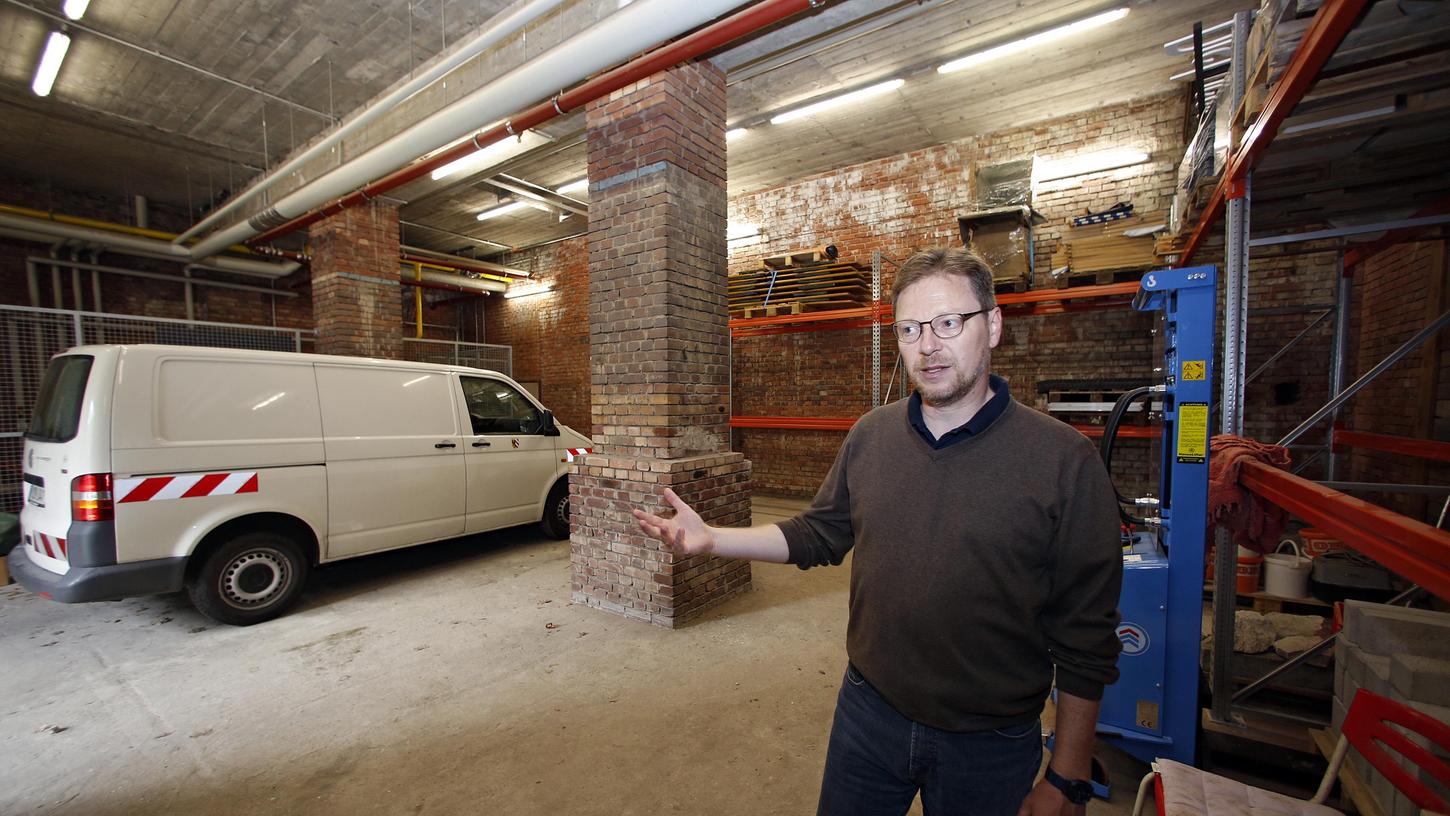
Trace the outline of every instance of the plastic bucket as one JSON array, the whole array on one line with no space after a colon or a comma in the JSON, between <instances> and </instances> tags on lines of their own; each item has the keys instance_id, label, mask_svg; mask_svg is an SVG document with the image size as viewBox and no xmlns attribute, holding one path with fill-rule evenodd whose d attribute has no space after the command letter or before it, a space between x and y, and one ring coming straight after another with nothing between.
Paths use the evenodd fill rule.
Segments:
<instances>
[{"instance_id":1,"label":"plastic bucket","mask_svg":"<svg viewBox=\"0 0 1450 816\"><path fill-rule=\"evenodd\" d=\"M1236 589L1238 593L1246 594L1258 591L1263 558L1240 546L1238 550L1236 572Z\"/></svg>"},{"instance_id":2,"label":"plastic bucket","mask_svg":"<svg viewBox=\"0 0 1450 816\"><path fill-rule=\"evenodd\" d=\"M1311 559L1301 555L1296 544L1291 540L1286 539L1279 544L1280 551L1286 543L1295 551L1291 556L1277 552L1263 557L1265 591L1270 594L1288 598L1303 598L1308 596L1308 581L1312 564Z\"/></svg>"}]
</instances>

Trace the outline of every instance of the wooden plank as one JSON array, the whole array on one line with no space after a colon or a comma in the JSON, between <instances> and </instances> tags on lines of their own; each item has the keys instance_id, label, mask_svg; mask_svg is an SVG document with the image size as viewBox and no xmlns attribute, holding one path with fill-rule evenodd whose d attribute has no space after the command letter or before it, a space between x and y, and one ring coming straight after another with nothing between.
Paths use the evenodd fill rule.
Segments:
<instances>
[{"instance_id":1,"label":"wooden plank","mask_svg":"<svg viewBox=\"0 0 1450 816\"><path fill-rule=\"evenodd\" d=\"M1317 751L1305 725L1272 719L1254 712L1243 712L1239 715L1244 719L1244 725L1222 724L1213 720L1208 709L1202 709L1201 720L1204 731L1276 746L1282 748L1312 755Z\"/></svg>"},{"instance_id":2,"label":"wooden plank","mask_svg":"<svg viewBox=\"0 0 1450 816\"><path fill-rule=\"evenodd\" d=\"M1388 816L1376 799L1370 786L1350 763L1346 762L1341 765L1339 776L1342 798L1347 794L1349 800L1362 816ZM1313 742L1317 750L1326 760L1333 756L1339 737L1333 734L1327 729L1309 729Z\"/></svg>"}]
</instances>

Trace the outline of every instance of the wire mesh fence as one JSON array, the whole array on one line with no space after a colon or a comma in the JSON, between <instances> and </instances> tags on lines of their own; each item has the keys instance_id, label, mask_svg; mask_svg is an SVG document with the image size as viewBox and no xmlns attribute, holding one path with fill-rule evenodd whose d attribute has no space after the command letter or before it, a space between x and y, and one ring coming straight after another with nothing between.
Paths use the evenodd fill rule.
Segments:
<instances>
[{"instance_id":1,"label":"wire mesh fence","mask_svg":"<svg viewBox=\"0 0 1450 816\"><path fill-rule=\"evenodd\" d=\"M405 338L401 346L400 356L407 361L457 365L488 369L512 376L512 346L451 341Z\"/></svg>"},{"instance_id":2,"label":"wire mesh fence","mask_svg":"<svg viewBox=\"0 0 1450 816\"><path fill-rule=\"evenodd\" d=\"M5 395L0 400L0 512L19 511L23 438L50 357L78 345L158 343L162 344L284 351L302 351L312 344L312 331L26 307L0 305L0 387Z\"/></svg>"}]
</instances>

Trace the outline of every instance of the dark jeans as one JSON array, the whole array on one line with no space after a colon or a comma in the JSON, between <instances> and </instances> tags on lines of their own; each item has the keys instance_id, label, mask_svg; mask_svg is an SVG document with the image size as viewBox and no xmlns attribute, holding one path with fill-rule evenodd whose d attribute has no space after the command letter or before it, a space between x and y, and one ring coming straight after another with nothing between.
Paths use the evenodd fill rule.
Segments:
<instances>
[{"instance_id":1,"label":"dark jeans","mask_svg":"<svg viewBox=\"0 0 1450 816\"><path fill-rule=\"evenodd\" d=\"M836 706L818 809L818 816L875 816L905 814L919 790L925 814L970 814L976 816L1015 816L1039 769L1042 753L1040 722L981 732L947 732L914 722L894 710L850 664Z\"/></svg>"}]
</instances>

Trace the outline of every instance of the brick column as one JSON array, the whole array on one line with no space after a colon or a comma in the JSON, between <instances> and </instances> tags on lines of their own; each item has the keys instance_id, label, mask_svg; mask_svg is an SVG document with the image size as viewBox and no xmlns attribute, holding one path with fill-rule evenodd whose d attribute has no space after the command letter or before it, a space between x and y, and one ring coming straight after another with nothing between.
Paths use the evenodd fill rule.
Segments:
<instances>
[{"instance_id":1,"label":"brick column","mask_svg":"<svg viewBox=\"0 0 1450 816\"><path fill-rule=\"evenodd\" d=\"M309 227L313 312L318 335L316 345L317 353L397 358L402 335L399 274L399 218L397 205L374 201L363 207L346 209Z\"/></svg>"},{"instance_id":2,"label":"brick column","mask_svg":"<svg viewBox=\"0 0 1450 816\"><path fill-rule=\"evenodd\" d=\"M749 562L708 557L676 559L639 531L629 512L633 506L662 507L661 490L668 485L713 525L749 524L749 462L729 449L729 338L726 288L725 85L723 72L708 63L695 63L662 72L588 106L591 401L594 453L571 479L573 600L668 627L679 625L750 586Z\"/></svg>"}]
</instances>

